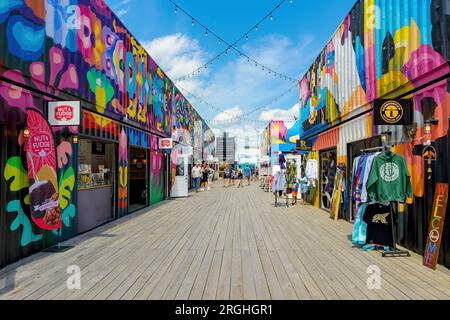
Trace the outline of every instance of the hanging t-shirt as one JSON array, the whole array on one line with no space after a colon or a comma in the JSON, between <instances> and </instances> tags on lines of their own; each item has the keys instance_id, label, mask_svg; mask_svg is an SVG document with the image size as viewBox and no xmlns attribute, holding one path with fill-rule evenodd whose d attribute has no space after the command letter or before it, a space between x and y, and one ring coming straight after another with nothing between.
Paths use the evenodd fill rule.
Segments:
<instances>
[{"instance_id":1,"label":"hanging t-shirt","mask_svg":"<svg viewBox=\"0 0 450 320\"><path fill-rule=\"evenodd\" d=\"M367 190L370 200L383 203L394 202L404 202L407 197L412 197L412 191L411 178L404 158L392 152L389 154L384 153L384 152L374 158L368 181L367 182Z\"/></svg>"},{"instance_id":2,"label":"hanging t-shirt","mask_svg":"<svg viewBox=\"0 0 450 320\"><path fill-rule=\"evenodd\" d=\"M378 154L372 154L367 157L367 159L365 165L362 181L360 190L361 194L360 198L362 203L368 202L367 183L370 173L371 168L373 163L373 161L377 155Z\"/></svg>"},{"instance_id":3,"label":"hanging t-shirt","mask_svg":"<svg viewBox=\"0 0 450 320\"><path fill-rule=\"evenodd\" d=\"M366 207L363 217L364 222L367 224L366 240L366 244L374 244L384 246L388 246L393 247L392 221L391 217L390 208L391 207L377 203L371 204Z\"/></svg>"}]
</instances>

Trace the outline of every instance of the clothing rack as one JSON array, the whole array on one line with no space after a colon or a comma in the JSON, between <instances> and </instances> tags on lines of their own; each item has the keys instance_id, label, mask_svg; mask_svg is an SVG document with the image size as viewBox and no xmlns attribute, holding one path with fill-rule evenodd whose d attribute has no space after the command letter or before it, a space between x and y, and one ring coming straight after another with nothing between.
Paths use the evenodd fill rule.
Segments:
<instances>
[{"instance_id":1,"label":"clothing rack","mask_svg":"<svg viewBox=\"0 0 450 320\"><path fill-rule=\"evenodd\" d=\"M393 202L390 202L389 204L391 220L391 224L393 241L393 249L391 250L384 250L382 253L382 257L395 257L404 256L409 257L410 255L409 251L405 250L401 250L397 249L397 244L396 246L397 241L395 228L394 223L394 216L396 213ZM384 146L364 149L361 150L361 153L365 153L386 150L392 148L388 145Z\"/></svg>"}]
</instances>

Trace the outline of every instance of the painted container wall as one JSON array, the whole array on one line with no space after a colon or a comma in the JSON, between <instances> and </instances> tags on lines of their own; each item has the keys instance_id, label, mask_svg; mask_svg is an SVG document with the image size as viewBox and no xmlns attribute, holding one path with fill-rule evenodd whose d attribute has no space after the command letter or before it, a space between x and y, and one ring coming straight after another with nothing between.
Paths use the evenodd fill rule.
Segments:
<instances>
[{"instance_id":1,"label":"painted container wall","mask_svg":"<svg viewBox=\"0 0 450 320\"><path fill-rule=\"evenodd\" d=\"M118 216L125 216L128 212L128 148L130 144L153 143L146 138L135 134L139 131L129 131L129 125L162 136L171 137L174 126L186 143L191 144L187 119L188 101L184 99L183 116L179 115L174 118L178 121L173 125L174 86L171 81L134 37L102 0L0 0L0 127L6 136L0 138L2 172L1 185L0 228L0 267L51 245L56 241L56 234L37 230L29 218L27 173L20 127L26 120L25 107L33 107L42 110L48 100L80 100L84 109L94 113L83 113L83 122L79 129L84 133L100 133L101 137L118 142ZM64 127L55 129L58 163L58 175L61 192L60 202L63 210L63 238L70 238L77 233L77 196L76 192L77 146L67 137L77 132L78 128ZM160 193L160 166L156 157L151 181L156 193ZM195 138L202 144L199 138L198 124Z\"/></svg>"},{"instance_id":2,"label":"painted container wall","mask_svg":"<svg viewBox=\"0 0 450 320\"><path fill-rule=\"evenodd\" d=\"M399 241L408 248L423 255L429 218L431 211L436 182L449 183L449 148L450 82L448 27L450 22L450 6L448 1L432 0L400 1L360 0L355 5L309 70L299 83L300 89L300 99L301 137L311 139L315 149L319 150L327 144L325 140L338 137L337 149L338 161L347 165L347 145L352 142L378 136L381 132L392 131L390 144L395 146L393 151L405 157L411 176L414 198L399 222ZM372 101L381 98L411 98L414 103L414 121L418 127L414 135L408 135L405 126L387 127L373 125ZM440 263L450 267L450 218L447 214L441 250ZM432 163L430 179L427 174L428 167L422 156L424 141L430 139L438 154L438 160ZM423 128L424 121L433 118L439 119L438 125L433 126L431 136L425 136ZM342 125L338 123L368 112Z\"/></svg>"},{"instance_id":3,"label":"painted container wall","mask_svg":"<svg viewBox=\"0 0 450 320\"><path fill-rule=\"evenodd\" d=\"M21 133L26 121L25 107L33 107L42 111L43 104L49 97L34 93L28 90L0 81L0 129L3 134L0 138L0 163L4 164L1 170L0 195L0 267L57 243L57 233L39 229L30 219L28 168L26 163L25 140ZM77 144L73 144L67 136L78 133L77 127L59 127L53 129L55 137L55 143L57 151L57 170L60 195L59 199L62 215L62 240L75 236L77 232L76 208L77 200L76 186L77 162ZM12 76L9 72L5 74Z\"/></svg>"},{"instance_id":4,"label":"painted container wall","mask_svg":"<svg viewBox=\"0 0 450 320\"><path fill-rule=\"evenodd\" d=\"M302 122L301 131L302 136L311 136L363 110L369 110L374 99L386 96L401 87L416 88L429 77L438 78L448 72L446 62L450 58L449 47L449 37L447 24L450 20L449 3L444 0L417 0L413 1L397 0L388 1L378 0L360 0L355 5L299 83L300 89L300 118Z\"/></svg>"}]
</instances>

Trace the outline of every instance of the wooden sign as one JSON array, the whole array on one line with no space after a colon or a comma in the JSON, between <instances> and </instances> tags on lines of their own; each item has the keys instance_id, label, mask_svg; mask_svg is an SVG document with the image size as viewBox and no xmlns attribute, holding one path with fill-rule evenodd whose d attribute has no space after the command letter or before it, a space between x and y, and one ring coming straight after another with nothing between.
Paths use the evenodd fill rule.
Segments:
<instances>
[{"instance_id":1,"label":"wooden sign","mask_svg":"<svg viewBox=\"0 0 450 320\"><path fill-rule=\"evenodd\" d=\"M436 267L439 255L439 251L441 242L444 223L446 212L448 196L448 184L444 183L437 183L432 212L429 221L429 230L427 236L427 243L425 249L423 260L423 265L434 270L436 269Z\"/></svg>"}]
</instances>

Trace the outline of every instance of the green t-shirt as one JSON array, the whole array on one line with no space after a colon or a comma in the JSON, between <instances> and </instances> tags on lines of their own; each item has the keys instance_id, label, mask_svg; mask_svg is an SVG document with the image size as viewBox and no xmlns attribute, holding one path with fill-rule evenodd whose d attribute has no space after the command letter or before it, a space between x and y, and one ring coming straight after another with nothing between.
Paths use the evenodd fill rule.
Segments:
<instances>
[{"instance_id":1,"label":"green t-shirt","mask_svg":"<svg viewBox=\"0 0 450 320\"><path fill-rule=\"evenodd\" d=\"M393 153L389 155L382 153L373 160L372 166L367 183L367 191L370 200L383 203L392 202L404 202L406 198L412 197L412 188L410 176L405 159L403 157Z\"/></svg>"}]
</instances>

